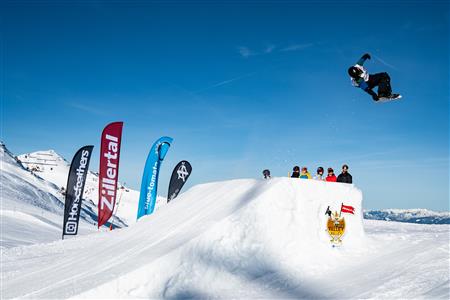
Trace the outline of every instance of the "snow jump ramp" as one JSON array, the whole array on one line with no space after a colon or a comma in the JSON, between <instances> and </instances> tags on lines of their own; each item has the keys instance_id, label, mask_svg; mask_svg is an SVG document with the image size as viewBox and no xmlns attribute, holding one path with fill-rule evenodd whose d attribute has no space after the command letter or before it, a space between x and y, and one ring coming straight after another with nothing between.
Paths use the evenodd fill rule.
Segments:
<instances>
[{"instance_id":1,"label":"snow jump ramp","mask_svg":"<svg viewBox=\"0 0 450 300\"><path fill-rule=\"evenodd\" d=\"M18 297L23 298L202 298L215 297L219 294L226 298L268 296L271 290L286 289L286 297L320 297L314 288L297 290L292 277L306 272L309 276L335 269L337 262L344 264L351 259L352 253L357 254L365 239L362 218L362 193L354 185L288 178L274 178L270 180L243 179L197 185L154 213L139 220L136 224L124 229L88 235L51 243L3 250L2 261L2 295L5 299ZM328 217L325 213L328 206L339 213L342 203L355 207L355 214L345 214L346 230L339 248L332 248L326 226Z\"/></svg>"}]
</instances>

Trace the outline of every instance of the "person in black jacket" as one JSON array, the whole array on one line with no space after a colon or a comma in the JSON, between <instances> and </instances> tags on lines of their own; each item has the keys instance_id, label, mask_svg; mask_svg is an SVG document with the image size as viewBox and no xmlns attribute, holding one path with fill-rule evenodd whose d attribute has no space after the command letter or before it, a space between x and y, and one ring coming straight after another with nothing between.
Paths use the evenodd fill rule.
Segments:
<instances>
[{"instance_id":1,"label":"person in black jacket","mask_svg":"<svg viewBox=\"0 0 450 300\"><path fill-rule=\"evenodd\" d=\"M352 182L352 177L350 173L348 173L348 165L344 164L342 167L342 172L337 178L337 182L346 183L351 184Z\"/></svg>"},{"instance_id":2,"label":"person in black jacket","mask_svg":"<svg viewBox=\"0 0 450 300\"><path fill-rule=\"evenodd\" d=\"M371 58L370 54L366 53L360 58L356 64L348 69L348 74L350 75L353 86L358 87L362 89L366 92L371 95L374 101L377 101L381 98L396 99L401 98L401 94L392 94L392 89L390 84L391 80L389 75L385 72L374 74L369 74L363 66L364 62L368 59L370 60ZM373 89L378 86L378 94L373 91Z\"/></svg>"},{"instance_id":3,"label":"person in black jacket","mask_svg":"<svg viewBox=\"0 0 450 300\"><path fill-rule=\"evenodd\" d=\"M291 173L291 178L299 178L300 176L300 170L299 166L294 166L293 171L292 175Z\"/></svg>"}]
</instances>

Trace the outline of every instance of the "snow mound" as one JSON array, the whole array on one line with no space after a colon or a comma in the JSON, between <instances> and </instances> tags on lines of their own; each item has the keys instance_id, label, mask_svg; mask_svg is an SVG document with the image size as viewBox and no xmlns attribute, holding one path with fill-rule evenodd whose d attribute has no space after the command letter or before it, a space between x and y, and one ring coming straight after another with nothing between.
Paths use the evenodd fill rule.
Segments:
<instances>
[{"instance_id":1,"label":"snow mound","mask_svg":"<svg viewBox=\"0 0 450 300\"><path fill-rule=\"evenodd\" d=\"M268 181L243 179L199 185L192 188L153 214L145 217L131 227L47 244L5 250L2 276L4 297L61 298L119 298L124 297L151 298L170 297L180 298L190 297L199 298L219 296L223 298L274 296L301 297L318 296L313 292L295 290L293 276L298 273L316 276L351 261L352 257L367 254L361 250L366 240L362 220L362 193L352 185L286 178L276 178ZM346 214L346 232L340 249L332 248L326 230L326 207L339 211L341 203L355 207L355 215ZM289 291L280 294L277 290Z\"/></svg>"},{"instance_id":2,"label":"snow mound","mask_svg":"<svg viewBox=\"0 0 450 300\"><path fill-rule=\"evenodd\" d=\"M339 249L344 253L356 253L365 240L361 214L361 192L351 185L285 178L277 178L267 182L243 180L207 185L189 191L181 201L199 201L189 195L203 193L202 189L215 190L216 201L230 202L228 210L231 214L220 221L216 218L199 223L204 232L198 237L169 254L132 272L77 297L88 298L104 295L108 297L195 298L213 298L221 294L220 298L239 298L281 297L278 293L273 294L273 290L284 289L283 297L313 297L317 295L306 290L299 293L290 275L301 273L317 274L331 270L336 266L336 256L342 256L335 252L330 243L326 228L326 220L325 211L329 205L334 210L339 210L342 202L355 207L356 215L346 215L347 231L344 240L344 245ZM245 191L235 198L232 193L235 189ZM215 204L211 203L202 210L214 209ZM220 195L222 189L230 191ZM343 256L341 263L348 260ZM163 274L158 270L165 270Z\"/></svg>"}]
</instances>

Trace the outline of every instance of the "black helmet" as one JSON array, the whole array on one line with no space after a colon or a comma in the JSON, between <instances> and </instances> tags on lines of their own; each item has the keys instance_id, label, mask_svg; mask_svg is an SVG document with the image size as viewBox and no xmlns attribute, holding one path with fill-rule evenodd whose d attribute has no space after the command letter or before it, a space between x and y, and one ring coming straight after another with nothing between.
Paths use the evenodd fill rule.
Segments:
<instances>
[{"instance_id":1,"label":"black helmet","mask_svg":"<svg viewBox=\"0 0 450 300\"><path fill-rule=\"evenodd\" d=\"M324 168L322 167L318 167L317 169L317 173L323 173L324 172Z\"/></svg>"},{"instance_id":2,"label":"black helmet","mask_svg":"<svg viewBox=\"0 0 450 300\"><path fill-rule=\"evenodd\" d=\"M266 169L264 170L263 171L263 175L266 176L270 176L270 170Z\"/></svg>"},{"instance_id":3,"label":"black helmet","mask_svg":"<svg viewBox=\"0 0 450 300\"><path fill-rule=\"evenodd\" d=\"M296 172L296 171L299 172L300 170L299 166L294 166L293 171Z\"/></svg>"},{"instance_id":4,"label":"black helmet","mask_svg":"<svg viewBox=\"0 0 450 300\"><path fill-rule=\"evenodd\" d=\"M349 76L355 79L360 78L362 73L362 71L356 67L354 66L353 66L349 68L348 71Z\"/></svg>"}]
</instances>

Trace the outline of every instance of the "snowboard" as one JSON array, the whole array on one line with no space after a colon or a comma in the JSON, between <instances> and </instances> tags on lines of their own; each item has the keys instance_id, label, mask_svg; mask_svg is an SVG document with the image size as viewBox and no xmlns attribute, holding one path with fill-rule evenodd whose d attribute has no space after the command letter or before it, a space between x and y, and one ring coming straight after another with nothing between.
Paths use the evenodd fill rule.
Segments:
<instances>
[{"instance_id":1,"label":"snowboard","mask_svg":"<svg viewBox=\"0 0 450 300\"><path fill-rule=\"evenodd\" d=\"M376 102L382 102L380 103L389 102L395 100L401 99L403 97L399 94L392 94L391 96L387 97L380 97L378 101Z\"/></svg>"}]
</instances>

